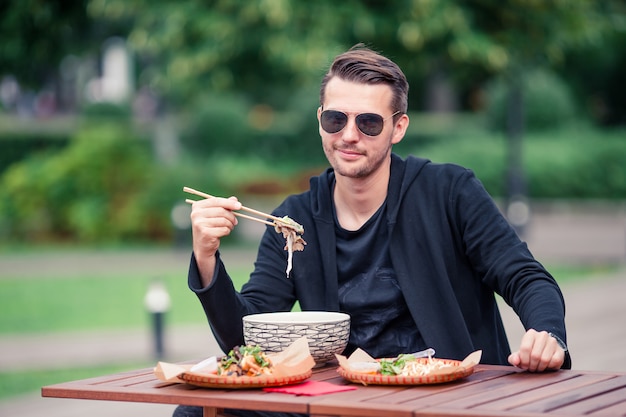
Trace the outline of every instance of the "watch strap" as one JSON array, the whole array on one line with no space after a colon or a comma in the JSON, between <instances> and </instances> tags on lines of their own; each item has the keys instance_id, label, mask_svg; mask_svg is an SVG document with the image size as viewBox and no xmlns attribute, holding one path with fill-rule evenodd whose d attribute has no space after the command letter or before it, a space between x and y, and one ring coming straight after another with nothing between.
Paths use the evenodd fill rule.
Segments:
<instances>
[{"instance_id":1,"label":"watch strap","mask_svg":"<svg viewBox=\"0 0 626 417\"><path fill-rule=\"evenodd\" d=\"M559 337L551 332L549 332L549 335L555 339L560 347L565 351L567 352L568 350L568 348L564 341Z\"/></svg>"}]
</instances>

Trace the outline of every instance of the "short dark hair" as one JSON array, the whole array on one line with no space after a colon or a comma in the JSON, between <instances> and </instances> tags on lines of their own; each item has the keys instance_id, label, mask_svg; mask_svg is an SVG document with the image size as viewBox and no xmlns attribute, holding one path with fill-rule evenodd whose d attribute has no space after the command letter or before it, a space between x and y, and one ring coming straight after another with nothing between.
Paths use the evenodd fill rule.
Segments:
<instances>
[{"instance_id":1,"label":"short dark hair","mask_svg":"<svg viewBox=\"0 0 626 417\"><path fill-rule=\"evenodd\" d=\"M407 113L408 104L408 95L409 85L403 72L393 61L361 44L357 44L345 52L335 57L328 71L323 78L320 90L320 104L323 105L325 97L325 90L328 83L332 78L337 77L346 81L367 84L387 84L392 88L393 96L391 105L393 112Z\"/></svg>"}]
</instances>

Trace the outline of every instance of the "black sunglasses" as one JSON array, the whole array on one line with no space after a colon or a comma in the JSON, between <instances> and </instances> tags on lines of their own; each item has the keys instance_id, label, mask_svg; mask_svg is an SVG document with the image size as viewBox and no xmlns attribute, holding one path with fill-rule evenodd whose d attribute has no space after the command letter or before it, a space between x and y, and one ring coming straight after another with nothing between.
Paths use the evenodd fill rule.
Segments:
<instances>
[{"instance_id":1,"label":"black sunglasses","mask_svg":"<svg viewBox=\"0 0 626 417\"><path fill-rule=\"evenodd\" d=\"M386 120L393 117L402 111L398 111L386 118L374 113L364 113L356 115L355 120L358 129L364 134L368 136L378 136L382 131ZM348 114L334 110L324 110L321 114L320 120L322 128L328 133L336 133L342 130L347 125L348 119Z\"/></svg>"}]
</instances>

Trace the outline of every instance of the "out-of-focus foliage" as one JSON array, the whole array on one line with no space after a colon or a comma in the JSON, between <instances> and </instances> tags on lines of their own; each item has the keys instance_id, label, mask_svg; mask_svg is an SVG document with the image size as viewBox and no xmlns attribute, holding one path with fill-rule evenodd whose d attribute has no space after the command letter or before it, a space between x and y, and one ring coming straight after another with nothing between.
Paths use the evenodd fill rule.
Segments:
<instances>
[{"instance_id":1,"label":"out-of-focus foliage","mask_svg":"<svg viewBox=\"0 0 626 417\"><path fill-rule=\"evenodd\" d=\"M524 118L526 130L530 131L550 129L562 127L567 123L573 121L577 112L573 97L567 84L560 78L553 73L545 70L534 70L525 75L523 82L523 91L525 106ZM509 92L505 81L500 78L495 78L488 87L487 112L490 126L501 131L505 131L507 118L506 106Z\"/></svg>"},{"instance_id":2,"label":"out-of-focus foliage","mask_svg":"<svg viewBox=\"0 0 626 417\"><path fill-rule=\"evenodd\" d=\"M131 110L128 105L106 102L95 103L86 105L82 108L81 113L87 120L110 119L115 119L116 123L122 122L127 123L131 122L132 116Z\"/></svg>"},{"instance_id":3,"label":"out-of-focus foliage","mask_svg":"<svg viewBox=\"0 0 626 417\"><path fill-rule=\"evenodd\" d=\"M266 104L252 104L240 95L224 94L207 95L184 115L179 117L181 141L184 148L197 156L208 156L221 153L225 154L262 157L269 165L288 160L299 161L304 165L326 163L324 155L321 149L316 116L317 102L313 98L318 91L309 89L291 94L285 97L285 111L276 111L273 107Z\"/></svg>"},{"instance_id":4,"label":"out-of-focus foliage","mask_svg":"<svg viewBox=\"0 0 626 417\"><path fill-rule=\"evenodd\" d=\"M566 128L555 131L546 131L528 138L524 149L529 180L529 193L532 198L559 199L611 199L622 200L626 198L626 131L622 130L610 131L602 135L595 134L587 128L574 124Z\"/></svg>"},{"instance_id":5,"label":"out-of-focus foliage","mask_svg":"<svg viewBox=\"0 0 626 417\"><path fill-rule=\"evenodd\" d=\"M626 31L621 31L613 35L599 47L594 44L571 52L566 59L567 65L557 68L560 75L573 90L591 118L606 126L626 125L626 96L624 88L626 84ZM614 18L619 21L619 15Z\"/></svg>"},{"instance_id":6,"label":"out-of-focus foliage","mask_svg":"<svg viewBox=\"0 0 626 417\"><path fill-rule=\"evenodd\" d=\"M585 80L585 76L576 76L577 71L601 74L621 68L609 62L624 56L624 34L626 30L626 4L621 0L557 0L547 1L525 0L391 0L383 2L355 0L335 1L237 0L72 0L11 0L0 3L0 75L13 74L21 84L46 84L57 78L62 57L87 51L97 52L109 36L128 37L137 58L137 84L150 86L178 109L204 101L206 95L229 93L243 94L251 104L267 104L281 111L285 109L285 98L297 90L316 87L332 56L359 42L369 44L397 61L405 71L411 84L410 106L413 111L425 109L426 82L434 74L443 74L453 81L465 108L474 108L476 101L472 97L483 82L494 74L521 67L557 65L570 80ZM603 84L614 82L607 77L598 79L597 87L609 94L616 89ZM595 93L582 83L578 92L583 96ZM586 61L588 54L600 59Z\"/></svg>"},{"instance_id":7,"label":"out-of-focus foliage","mask_svg":"<svg viewBox=\"0 0 626 417\"><path fill-rule=\"evenodd\" d=\"M202 91L242 91L254 100L280 108L289 92L318 81L332 56L358 42L371 44L398 62L408 75L412 86L418 87L428 73L441 67L461 78L503 72L514 66L562 62L568 50L588 45L601 45L611 32L625 29L625 7L622 1L555 0L549 1L514 0L501 1L485 0L468 2L457 0L397 0L379 2L320 0L312 2L281 0L218 0L199 2L192 0L89 0L89 16L116 22L122 20L131 22L130 41L137 53L144 58L144 78L166 95L181 102L190 102Z\"/></svg>"},{"instance_id":8,"label":"out-of-focus foliage","mask_svg":"<svg viewBox=\"0 0 626 417\"><path fill-rule=\"evenodd\" d=\"M52 155L39 154L9 168L3 175L0 193L0 214L3 237L26 236L33 239L64 238L79 239L85 241L118 238L126 236L147 237L151 235L151 223L161 221L153 217L159 214L142 207L138 198L148 183L153 168L150 149L127 130L111 125L99 125L82 130L67 148Z\"/></svg>"},{"instance_id":9,"label":"out-of-focus foliage","mask_svg":"<svg viewBox=\"0 0 626 417\"><path fill-rule=\"evenodd\" d=\"M18 133L14 132L8 133L3 133L0 139L0 176L11 164L26 158L32 154L61 149L67 146L69 139L65 133L35 131L37 132L32 132Z\"/></svg>"},{"instance_id":10,"label":"out-of-focus foliage","mask_svg":"<svg viewBox=\"0 0 626 417\"><path fill-rule=\"evenodd\" d=\"M527 174L529 199L610 199L622 200L626 198L626 143L623 129L610 132L602 132L582 123L572 123L560 128L545 130L528 134L523 146L524 160L524 169ZM454 137L445 138L414 148L413 153L431 159L436 162L452 162L474 170L489 192L496 197L503 197L505 193L505 179L502 174L506 168L507 143L504 135L476 131Z\"/></svg>"},{"instance_id":11,"label":"out-of-focus foliage","mask_svg":"<svg viewBox=\"0 0 626 417\"><path fill-rule=\"evenodd\" d=\"M249 123L248 116L252 106L240 96L226 95L214 95L197 104L194 109L190 111L190 115L182 127L181 138L183 145L188 148L206 155L237 149L244 153L251 148L253 130Z\"/></svg>"},{"instance_id":12,"label":"out-of-focus foliage","mask_svg":"<svg viewBox=\"0 0 626 417\"><path fill-rule=\"evenodd\" d=\"M99 45L93 43L98 39L98 25L89 18L87 11L88 0L5 0L0 3L0 75L13 74L18 78L21 84L37 88L53 80L57 68L64 56L73 53L80 53L89 50L99 50Z\"/></svg>"}]
</instances>

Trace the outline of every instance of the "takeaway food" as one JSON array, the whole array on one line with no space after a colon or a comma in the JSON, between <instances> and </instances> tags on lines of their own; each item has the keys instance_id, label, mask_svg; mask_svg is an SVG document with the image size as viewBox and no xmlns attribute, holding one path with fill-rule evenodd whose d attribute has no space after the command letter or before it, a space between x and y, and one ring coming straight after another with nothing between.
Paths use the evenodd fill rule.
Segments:
<instances>
[{"instance_id":1,"label":"takeaway food","mask_svg":"<svg viewBox=\"0 0 626 417\"><path fill-rule=\"evenodd\" d=\"M479 361L483 351L476 351L467 356L463 361L448 359L436 359L431 356L415 358L414 354L402 354L395 358L385 358L376 360L362 350L358 349L347 358L337 354L339 364L338 373L347 380L365 385L413 385L446 383L471 375Z\"/></svg>"},{"instance_id":2,"label":"takeaway food","mask_svg":"<svg viewBox=\"0 0 626 417\"><path fill-rule=\"evenodd\" d=\"M271 374L273 370L273 365L271 361L260 347L247 345L248 346L236 346L225 356L221 358L218 365L217 374L221 376L259 376Z\"/></svg>"},{"instance_id":3,"label":"takeaway food","mask_svg":"<svg viewBox=\"0 0 626 417\"><path fill-rule=\"evenodd\" d=\"M380 359L380 368L378 372L382 375L419 376L423 376L428 375L435 371L453 367L453 365L448 362L432 358L432 357L418 359L409 354L404 354L392 359Z\"/></svg>"},{"instance_id":4,"label":"takeaway food","mask_svg":"<svg viewBox=\"0 0 626 417\"><path fill-rule=\"evenodd\" d=\"M415 377L428 375L435 372L456 366L448 361L433 358L432 356L425 358L417 358L411 354L402 354L395 358L386 358L373 362L354 362L349 364L349 369L354 372L378 375Z\"/></svg>"}]
</instances>

